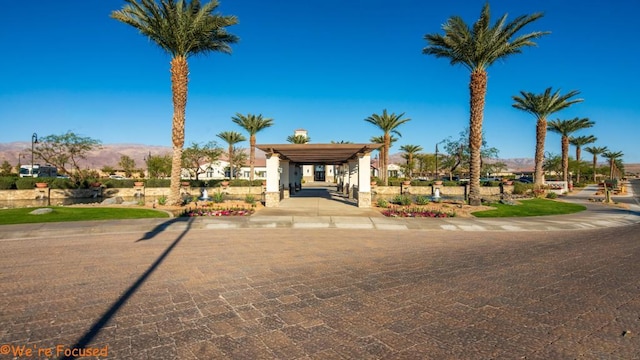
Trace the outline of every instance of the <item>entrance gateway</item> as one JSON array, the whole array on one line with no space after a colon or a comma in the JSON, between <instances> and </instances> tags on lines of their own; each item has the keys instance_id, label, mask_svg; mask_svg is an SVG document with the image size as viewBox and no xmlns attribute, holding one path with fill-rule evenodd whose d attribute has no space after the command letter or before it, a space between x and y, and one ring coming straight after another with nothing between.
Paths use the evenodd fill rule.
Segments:
<instances>
[{"instance_id":1,"label":"entrance gateway","mask_svg":"<svg viewBox=\"0 0 640 360\"><path fill-rule=\"evenodd\" d=\"M371 152L383 146L383 144L368 143L366 144L257 144L256 147L266 153L267 181L266 180L265 207L277 207L282 199L289 197L289 190L301 185L302 181L302 165L313 165L315 172L315 176L325 176L326 165L336 165L339 169L335 174L339 185L357 200L358 207L365 208L371 207Z\"/></svg>"}]
</instances>

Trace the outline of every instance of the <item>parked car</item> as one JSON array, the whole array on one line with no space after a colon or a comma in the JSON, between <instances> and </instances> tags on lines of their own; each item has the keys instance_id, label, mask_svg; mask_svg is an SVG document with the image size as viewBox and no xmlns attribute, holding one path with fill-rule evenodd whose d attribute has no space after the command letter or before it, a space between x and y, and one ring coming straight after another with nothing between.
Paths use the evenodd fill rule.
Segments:
<instances>
[{"instance_id":1,"label":"parked car","mask_svg":"<svg viewBox=\"0 0 640 360\"><path fill-rule=\"evenodd\" d=\"M530 178L523 177L516 179L516 180L522 183L533 183L533 180Z\"/></svg>"},{"instance_id":2,"label":"parked car","mask_svg":"<svg viewBox=\"0 0 640 360\"><path fill-rule=\"evenodd\" d=\"M110 175L109 177L110 179L114 179L119 180L126 179L126 178L120 175Z\"/></svg>"},{"instance_id":3,"label":"parked car","mask_svg":"<svg viewBox=\"0 0 640 360\"><path fill-rule=\"evenodd\" d=\"M487 177L485 178L480 178L480 182L492 182L501 181L501 179L496 177Z\"/></svg>"}]
</instances>

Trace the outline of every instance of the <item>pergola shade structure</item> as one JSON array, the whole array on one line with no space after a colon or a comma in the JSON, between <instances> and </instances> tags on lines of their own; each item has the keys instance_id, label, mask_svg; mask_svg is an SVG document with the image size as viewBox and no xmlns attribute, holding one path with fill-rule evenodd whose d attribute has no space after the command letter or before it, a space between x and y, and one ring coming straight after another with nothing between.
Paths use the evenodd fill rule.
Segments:
<instances>
[{"instance_id":1,"label":"pergola shade structure","mask_svg":"<svg viewBox=\"0 0 640 360\"><path fill-rule=\"evenodd\" d=\"M265 195L265 206L270 207L278 206L279 201L288 194L282 195L283 189L288 189L293 184L297 183L297 177L301 175L296 169L296 165L313 165L317 164L338 165L347 170L341 172L340 184L347 185L348 194L357 199L359 207L371 207L370 178L370 153L383 146L382 144L366 143L364 144L259 144L255 146L266 153L267 161L267 183Z\"/></svg>"},{"instance_id":2,"label":"pergola shade structure","mask_svg":"<svg viewBox=\"0 0 640 360\"><path fill-rule=\"evenodd\" d=\"M275 153L279 154L281 160L287 160L291 162L302 164L323 164L340 165L357 158L358 154L367 154L381 147L384 144L377 144L373 143L371 144L264 144L256 145L257 148L263 151L267 154L271 154Z\"/></svg>"}]
</instances>

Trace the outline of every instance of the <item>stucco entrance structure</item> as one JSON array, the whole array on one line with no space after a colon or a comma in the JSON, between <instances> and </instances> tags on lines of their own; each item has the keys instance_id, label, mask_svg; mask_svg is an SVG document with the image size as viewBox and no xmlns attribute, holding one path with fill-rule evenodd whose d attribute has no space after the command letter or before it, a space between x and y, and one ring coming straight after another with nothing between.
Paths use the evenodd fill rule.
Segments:
<instances>
[{"instance_id":1,"label":"stucco entrance structure","mask_svg":"<svg viewBox=\"0 0 640 360\"><path fill-rule=\"evenodd\" d=\"M338 169L336 172L339 188L357 200L358 207L371 207L371 152L381 147L383 144L260 144L255 146L266 153L267 177L265 195L265 207L277 207L282 199L287 197L301 185L302 176L301 165L314 165L319 164L336 165Z\"/></svg>"}]
</instances>

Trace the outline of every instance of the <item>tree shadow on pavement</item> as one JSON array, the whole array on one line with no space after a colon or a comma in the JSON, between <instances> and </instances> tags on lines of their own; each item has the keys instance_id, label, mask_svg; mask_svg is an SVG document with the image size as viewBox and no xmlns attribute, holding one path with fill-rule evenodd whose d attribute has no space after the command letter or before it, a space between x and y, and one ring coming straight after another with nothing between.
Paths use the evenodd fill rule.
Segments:
<instances>
[{"instance_id":1,"label":"tree shadow on pavement","mask_svg":"<svg viewBox=\"0 0 640 360\"><path fill-rule=\"evenodd\" d=\"M182 233L176 238L144 273L138 278L136 282L131 285L110 307L70 349L85 349L103 328L119 310L136 292L143 284L147 279L159 266L190 230L194 218L188 218L186 227ZM167 226L179 220L176 218L159 225L138 241L149 239L165 230ZM76 359L77 356L64 356L60 359Z\"/></svg>"},{"instance_id":2,"label":"tree shadow on pavement","mask_svg":"<svg viewBox=\"0 0 640 360\"><path fill-rule=\"evenodd\" d=\"M137 242L142 241L149 240L153 238L159 234L164 231L170 226L175 223L180 222L188 222L190 227L192 218L186 217L176 217L157 225L151 230L144 234L144 236L136 241Z\"/></svg>"}]
</instances>

